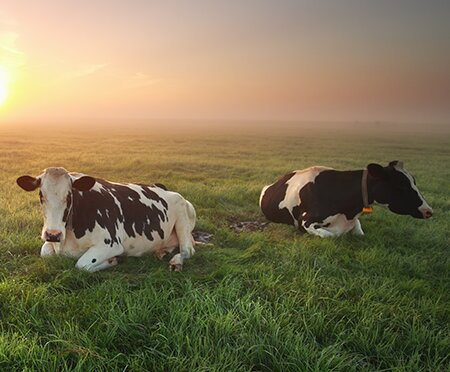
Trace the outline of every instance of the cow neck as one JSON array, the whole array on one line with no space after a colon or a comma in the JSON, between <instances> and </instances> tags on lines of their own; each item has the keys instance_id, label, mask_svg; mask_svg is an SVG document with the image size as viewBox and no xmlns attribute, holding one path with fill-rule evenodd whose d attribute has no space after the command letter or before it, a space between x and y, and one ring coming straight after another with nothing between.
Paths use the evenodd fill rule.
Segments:
<instances>
[{"instance_id":1,"label":"cow neck","mask_svg":"<svg viewBox=\"0 0 450 372\"><path fill-rule=\"evenodd\" d=\"M76 193L72 192L72 197L71 204L67 219L66 226L66 230L73 231L73 210L75 194Z\"/></svg>"},{"instance_id":2,"label":"cow neck","mask_svg":"<svg viewBox=\"0 0 450 372\"><path fill-rule=\"evenodd\" d=\"M362 173L361 182L362 195L363 205L363 212L368 213L372 212L372 208L369 203L368 186L368 176L369 174L367 169L364 169Z\"/></svg>"},{"instance_id":3,"label":"cow neck","mask_svg":"<svg viewBox=\"0 0 450 372\"><path fill-rule=\"evenodd\" d=\"M376 202L377 196L379 193L379 180L371 176L367 169L362 170L361 184L361 188L362 208L364 213L371 213L373 210L372 205Z\"/></svg>"}]
</instances>

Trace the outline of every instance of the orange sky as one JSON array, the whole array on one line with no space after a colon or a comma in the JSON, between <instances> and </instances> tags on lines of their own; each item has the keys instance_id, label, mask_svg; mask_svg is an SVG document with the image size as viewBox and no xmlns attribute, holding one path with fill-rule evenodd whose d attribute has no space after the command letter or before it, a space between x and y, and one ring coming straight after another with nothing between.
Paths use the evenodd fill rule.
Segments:
<instances>
[{"instance_id":1,"label":"orange sky","mask_svg":"<svg viewBox=\"0 0 450 372\"><path fill-rule=\"evenodd\" d=\"M450 1L388 1L344 0L339 2L290 0L206 1L82 1L0 0L0 103L4 94L8 99L0 108L1 119L35 121L75 119L101 119L130 120L152 118L207 119L367 120L387 120L437 122L450 122L450 21Z\"/></svg>"}]
</instances>

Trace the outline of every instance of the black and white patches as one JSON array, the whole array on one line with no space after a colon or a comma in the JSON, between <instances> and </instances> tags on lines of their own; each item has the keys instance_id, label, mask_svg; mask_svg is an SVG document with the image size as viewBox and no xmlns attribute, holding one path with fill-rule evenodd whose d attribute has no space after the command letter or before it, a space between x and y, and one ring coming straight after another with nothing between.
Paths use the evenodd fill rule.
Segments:
<instances>
[{"instance_id":1,"label":"black and white patches","mask_svg":"<svg viewBox=\"0 0 450 372\"><path fill-rule=\"evenodd\" d=\"M415 178L407 171L401 166L395 165L394 167L396 171L401 173L408 181L408 186L404 187L411 194L410 199L414 200L415 198L418 211L423 215L424 211L426 214L428 209L431 216L432 212L431 208L426 201L417 187ZM413 195L415 191L416 195ZM417 197L418 199L420 201L417 201Z\"/></svg>"},{"instance_id":2,"label":"black and white patches","mask_svg":"<svg viewBox=\"0 0 450 372\"><path fill-rule=\"evenodd\" d=\"M340 172L335 170L325 169L316 176L313 182L309 182L301 187L299 191L301 203L298 207L299 212L297 218L301 219L301 225L307 227L314 223L318 223L322 224L327 217L342 214L350 221L354 218L362 211L362 195L360 183L354 181L362 178L362 171L356 171ZM327 226L321 226L322 229Z\"/></svg>"},{"instance_id":3,"label":"black and white patches","mask_svg":"<svg viewBox=\"0 0 450 372\"><path fill-rule=\"evenodd\" d=\"M61 254L77 258L76 267L92 272L112 267L118 264L117 256L124 254L135 256L140 256L147 253L168 252L178 247L180 252L171 259L169 265L171 270L180 271L183 266L183 261L194 255L192 232L195 226L196 216L194 207L178 193L169 190L162 184L149 185L121 184L99 180L87 175L68 171L61 167L48 168L38 177L24 176L17 178L17 184L26 191L32 191L38 188L44 220L41 238L45 241L41 249L41 256Z\"/></svg>"},{"instance_id":4,"label":"black and white patches","mask_svg":"<svg viewBox=\"0 0 450 372\"><path fill-rule=\"evenodd\" d=\"M260 201L261 208L266 218L273 222L288 224L293 225L301 229L302 227L299 221L305 210L302 206L302 197L299 192L302 187L309 183L313 185L317 176L322 172L331 169L329 168L316 166L302 170L289 173L279 179L274 183L264 188L261 194Z\"/></svg>"},{"instance_id":5,"label":"black and white patches","mask_svg":"<svg viewBox=\"0 0 450 372\"><path fill-rule=\"evenodd\" d=\"M319 167L313 167L294 172L287 174L274 183L263 188L260 198L261 209L268 220L275 222L293 225L299 228L323 237L328 236L337 236L350 231L358 235L364 235L357 217L363 212L363 197L362 192L363 170L347 171L337 171L331 168ZM367 194L369 204L383 205L393 212L398 214L409 215L416 218L429 218L432 214L432 210L426 202L417 187L414 179L403 167L403 163L395 160L385 167L372 163L367 166L368 173L367 182Z\"/></svg>"},{"instance_id":6,"label":"black and white patches","mask_svg":"<svg viewBox=\"0 0 450 372\"><path fill-rule=\"evenodd\" d=\"M169 189L163 184L159 183L156 183L152 185L155 186L164 190L166 191Z\"/></svg>"},{"instance_id":7,"label":"black and white patches","mask_svg":"<svg viewBox=\"0 0 450 372\"><path fill-rule=\"evenodd\" d=\"M273 184L265 188L262 193L260 200L260 206L267 219L273 222L286 224L295 225L295 220L289 210L285 207L280 208L279 206L285 199L288 186L288 181L297 173L293 172L283 176Z\"/></svg>"},{"instance_id":8,"label":"black and white patches","mask_svg":"<svg viewBox=\"0 0 450 372\"><path fill-rule=\"evenodd\" d=\"M86 192L74 191L73 229L76 238L80 238L88 231L92 232L96 224L108 231L110 237L105 240L105 244L112 245L119 242L118 232L119 226L123 226L127 236L132 237L143 235L150 241L154 240L153 233L157 233L162 240L165 234L161 226L161 222L167 221L167 202L163 199L148 186L142 185L125 185L113 183L102 180L97 180L97 186ZM139 188L141 193L135 189Z\"/></svg>"},{"instance_id":9,"label":"black and white patches","mask_svg":"<svg viewBox=\"0 0 450 372\"><path fill-rule=\"evenodd\" d=\"M66 207L63 214L63 222L66 223L66 227L70 216L70 214L72 210L72 192L70 192L67 194L66 201Z\"/></svg>"}]
</instances>

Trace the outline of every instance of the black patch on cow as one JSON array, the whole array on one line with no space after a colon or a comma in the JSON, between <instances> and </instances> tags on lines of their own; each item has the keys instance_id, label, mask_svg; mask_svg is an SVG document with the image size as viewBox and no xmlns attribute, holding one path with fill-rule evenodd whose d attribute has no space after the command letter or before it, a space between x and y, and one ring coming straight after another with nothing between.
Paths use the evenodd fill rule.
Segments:
<instances>
[{"instance_id":1,"label":"black patch on cow","mask_svg":"<svg viewBox=\"0 0 450 372\"><path fill-rule=\"evenodd\" d=\"M165 214L165 218L168 219L167 211L168 205L166 201L164 199L160 198L158 194L151 190L151 186L143 185L138 185L140 186L145 197L146 197L151 200L154 200L160 202L163 206L164 207L163 212Z\"/></svg>"},{"instance_id":2,"label":"black patch on cow","mask_svg":"<svg viewBox=\"0 0 450 372\"><path fill-rule=\"evenodd\" d=\"M285 196L288 186L286 182L296 174L293 172L283 176L273 184L266 189L263 197L261 201L261 209L263 213L267 219L273 222L286 224L295 225L295 221L290 213L287 208L279 209L279 203L284 200Z\"/></svg>"},{"instance_id":3,"label":"black patch on cow","mask_svg":"<svg viewBox=\"0 0 450 372\"><path fill-rule=\"evenodd\" d=\"M423 218L423 214L418 209L422 204L422 200L417 191L412 188L409 178L402 172L390 166L385 167L386 172L386 176L382 184L375 190L377 194L376 197L378 202L378 198L383 198L391 211L398 214L405 215L409 215L416 218ZM413 182L415 185L415 181L413 177Z\"/></svg>"},{"instance_id":4,"label":"black patch on cow","mask_svg":"<svg viewBox=\"0 0 450 372\"><path fill-rule=\"evenodd\" d=\"M126 185L118 184L113 184L103 180L96 180L103 187L98 191L92 190L81 192L74 190L73 197L73 219L72 224L74 233L77 238L81 238L88 231L93 231L96 223L108 231L109 235L108 243L105 239L105 244L113 245L116 243L121 243L121 239L117 234L119 223L123 223L125 231L130 237L136 237L136 235L143 235L150 240L154 240L152 233L156 231L162 240L164 237L164 233L161 227L161 222L168 220L167 210L168 206L167 202L156 193L151 190L151 186L139 185L145 198L149 199L155 202L159 202L161 206L154 205L150 206L143 203L140 199L140 194Z\"/></svg>"},{"instance_id":5,"label":"black patch on cow","mask_svg":"<svg viewBox=\"0 0 450 372\"><path fill-rule=\"evenodd\" d=\"M343 172L332 170L324 170L315 177L314 182L310 182L304 185L299 191L301 204L294 207L292 211L293 218L286 208L280 209L278 207L279 203L284 200L288 186L286 182L294 176L296 172L285 175L267 189L262 200L261 205L262 211L268 219L274 222L289 224L294 225L294 217L299 223L299 228L303 229L302 224L308 227L312 224L317 224L314 228L325 227L321 224L327 217L340 213L345 214L348 219L352 219L362 211L362 196L361 183L362 171L347 171Z\"/></svg>"},{"instance_id":6,"label":"black patch on cow","mask_svg":"<svg viewBox=\"0 0 450 372\"><path fill-rule=\"evenodd\" d=\"M362 212L363 206L361 181L362 181L362 170L350 171L322 170L313 181L304 185L299 191L301 203L293 208L294 218L298 220L300 226L309 227L312 223L315 228L330 226L321 224L327 217L343 213L349 221ZM395 213L407 215L418 218L423 218L422 214L418 209L422 202L420 196L411 186L410 180L401 172L395 169L392 163L384 168L374 163L380 170L375 177L369 173L368 180L368 194L369 204L376 202L383 204L387 204L389 209ZM269 220L280 223L293 224L292 218L286 208L280 210L277 205L284 200L288 185L285 183L296 173L290 173L281 178L267 189L261 203L262 211Z\"/></svg>"},{"instance_id":7,"label":"black patch on cow","mask_svg":"<svg viewBox=\"0 0 450 372\"><path fill-rule=\"evenodd\" d=\"M70 210L71 212L72 200L72 194L73 193L69 192L66 198L66 207L63 214L63 222L67 223L66 222L68 221Z\"/></svg>"},{"instance_id":8,"label":"black patch on cow","mask_svg":"<svg viewBox=\"0 0 450 372\"><path fill-rule=\"evenodd\" d=\"M96 257L95 259L94 257L91 262L94 263L97 261Z\"/></svg>"},{"instance_id":9,"label":"black patch on cow","mask_svg":"<svg viewBox=\"0 0 450 372\"><path fill-rule=\"evenodd\" d=\"M306 211L306 215L300 217L302 222L307 227L315 223L322 223L327 217L338 214L344 214L349 220L354 218L357 214L361 213L363 207L361 183L362 175L362 171L346 171L324 170L315 177L314 182L310 182L306 184L300 189L299 193L301 204L299 208L302 214ZM326 227L324 224L319 227Z\"/></svg>"},{"instance_id":10,"label":"black patch on cow","mask_svg":"<svg viewBox=\"0 0 450 372\"><path fill-rule=\"evenodd\" d=\"M158 183L156 183L153 185L167 191L168 190L166 186L164 184Z\"/></svg>"}]
</instances>

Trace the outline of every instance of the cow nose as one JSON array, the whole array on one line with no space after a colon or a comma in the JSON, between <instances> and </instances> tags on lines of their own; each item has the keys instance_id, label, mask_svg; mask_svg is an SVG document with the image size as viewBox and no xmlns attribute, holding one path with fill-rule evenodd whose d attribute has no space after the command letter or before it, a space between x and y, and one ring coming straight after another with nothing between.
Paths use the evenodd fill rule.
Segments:
<instances>
[{"instance_id":1,"label":"cow nose","mask_svg":"<svg viewBox=\"0 0 450 372\"><path fill-rule=\"evenodd\" d=\"M61 231L55 230L47 230L45 233L45 240L49 242L59 242L61 241L62 233Z\"/></svg>"},{"instance_id":2,"label":"cow nose","mask_svg":"<svg viewBox=\"0 0 450 372\"><path fill-rule=\"evenodd\" d=\"M421 210L424 220L425 219L431 218L433 214L433 211L430 209L423 209L425 210Z\"/></svg>"}]
</instances>

